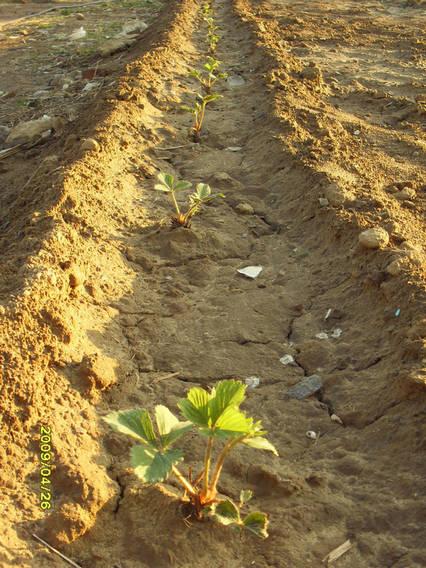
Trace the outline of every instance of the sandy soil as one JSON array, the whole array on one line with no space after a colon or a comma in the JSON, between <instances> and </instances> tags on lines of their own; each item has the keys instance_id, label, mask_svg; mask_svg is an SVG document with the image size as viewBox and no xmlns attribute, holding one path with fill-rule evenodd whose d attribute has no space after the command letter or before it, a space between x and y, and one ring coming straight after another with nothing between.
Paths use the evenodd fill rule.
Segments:
<instances>
[{"instance_id":1,"label":"sandy soil","mask_svg":"<svg viewBox=\"0 0 426 568\"><path fill-rule=\"evenodd\" d=\"M73 113L54 90L60 104L48 110L63 119L63 126L39 143L0 161L1 186L0 359L2 368L0 470L2 526L0 566L61 567L64 561L31 538L31 532L41 536L84 568L181 568L318 567L327 553L350 538L353 547L334 564L342 568L420 568L426 564L424 525L424 389L426 377L425 258L426 165L424 51L425 17L421 2L220 0L214 2L221 40L218 51L224 70L245 80L237 89L224 82L218 89L224 97L209 108L201 144L193 144L189 138L190 117L179 108L191 101L196 84L189 71L206 61L205 33L197 0L170 1L163 11L145 5L144 16L151 24L131 47L100 59L98 52L66 56L64 72L102 67L109 70L91 96L75 101L90 78L78 77L69 100ZM270 513L270 537L265 542L210 523L186 524L171 486L142 487L129 468L127 441L104 427L100 418L112 410L166 403L172 410L191 385L212 386L219 378L259 376L261 385L249 391L246 410L262 419L281 455L277 458L247 449L236 450L224 471L220 491L235 498L242 487L253 489L255 506ZM206 208L189 229L169 227L170 203L153 188L159 171L168 171L193 182L206 181L227 197ZM49 425L53 432L53 510L45 514L39 507L39 425ZM299 402L285 397L288 388L312 373L321 375L324 387L318 395ZM358 234L371 226L386 229L390 242L378 251L361 247ZM43 115L45 107L23 105L4 126ZM190 436L184 444L190 466L201 460L202 446ZM265 268L255 281L237 274L238 268L259 264ZM21 81L28 93L44 85L30 71ZM83 151L81 142L90 137L99 143L99 151ZM284 367L279 358L291 353L297 364ZM7 42L2 61L10 59L10 28L6 28ZM321 434L316 442L305 437L308 429ZM89 12L85 18L95 23L101 14ZM18 57L28 57L25 45L19 45ZM344 424L330 420L335 413Z\"/></svg>"}]
</instances>

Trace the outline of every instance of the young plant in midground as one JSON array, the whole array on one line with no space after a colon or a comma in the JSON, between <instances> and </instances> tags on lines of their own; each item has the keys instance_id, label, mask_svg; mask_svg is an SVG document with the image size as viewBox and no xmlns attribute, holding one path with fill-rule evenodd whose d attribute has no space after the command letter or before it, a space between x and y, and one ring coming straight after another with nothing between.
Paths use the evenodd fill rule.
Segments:
<instances>
[{"instance_id":1,"label":"young plant in midground","mask_svg":"<svg viewBox=\"0 0 426 568\"><path fill-rule=\"evenodd\" d=\"M161 405L155 406L155 415L158 433L156 433L149 414L145 409L139 409L115 412L104 418L115 430L135 438L140 443L131 449L131 462L136 475L145 483L155 483L164 481L173 475L181 485L184 492L182 497L191 517L200 520L211 516L223 524L248 529L263 539L267 537L268 518L266 514L256 511L241 517L241 508L252 496L251 491L241 491L240 500L237 504L229 498L222 498L218 493L218 484L225 460L233 448L240 444L278 454L274 446L264 437L266 433L262 428L261 422L247 416L239 407L245 398L245 385L239 381L233 380L220 381L210 392L198 387L190 388L186 398L178 401L178 406L186 421L180 422L167 407ZM203 467L197 477L185 476L177 466L184 458L182 450L171 448L179 438L193 429L206 440L206 444ZM214 447L218 443L220 447L214 462Z\"/></svg>"},{"instance_id":2,"label":"young plant in midground","mask_svg":"<svg viewBox=\"0 0 426 568\"><path fill-rule=\"evenodd\" d=\"M188 200L187 210L183 213L177 200L176 193L191 189L192 185L191 182L175 179L172 174L161 173L157 176L160 182L154 186L156 190L169 194L175 208L176 214L172 220L173 224L189 228L191 224L192 217L199 212L202 206L219 197L224 198L225 196L221 193L213 194L209 185L204 183L198 183L194 191L189 195Z\"/></svg>"},{"instance_id":3,"label":"young plant in midground","mask_svg":"<svg viewBox=\"0 0 426 568\"><path fill-rule=\"evenodd\" d=\"M223 96L214 93L203 95L197 93L193 106L183 105L181 108L186 111L192 113L194 117L194 121L192 129L192 134L194 142L199 143L201 139L201 132L206 110L207 105Z\"/></svg>"},{"instance_id":4,"label":"young plant in midground","mask_svg":"<svg viewBox=\"0 0 426 568\"><path fill-rule=\"evenodd\" d=\"M207 94L210 94L212 88L215 83L220 79L227 79L227 73L219 72L219 68L221 61L209 56L207 61L204 65L202 71L196 70L192 70L190 74L196 78L197 78Z\"/></svg>"}]
</instances>

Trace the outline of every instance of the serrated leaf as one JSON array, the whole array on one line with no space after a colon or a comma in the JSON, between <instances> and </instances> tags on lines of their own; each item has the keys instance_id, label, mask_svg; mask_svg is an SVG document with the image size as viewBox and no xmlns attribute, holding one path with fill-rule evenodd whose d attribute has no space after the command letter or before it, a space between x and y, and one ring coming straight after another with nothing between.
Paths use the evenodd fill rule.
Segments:
<instances>
[{"instance_id":1,"label":"serrated leaf","mask_svg":"<svg viewBox=\"0 0 426 568\"><path fill-rule=\"evenodd\" d=\"M259 512L252 512L245 517L243 521L243 526L261 538L266 538L269 536L267 530L269 523L267 515L263 513Z\"/></svg>"},{"instance_id":2,"label":"serrated leaf","mask_svg":"<svg viewBox=\"0 0 426 568\"><path fill-rule=\"evenodd\" d=\"M250 490L241 490L240 495L240 506L244 506L243 505L251 500L253 496L253 492Z\"/></svg>"},{"instance_id":3,"label":"serrated leaf","mask_svg":"<svg viewBox=\"0 0 426 568\"><path fill-rule=\"evenodd\" d=\"M245 385L239 381L231 380L225 380L219 382L212 391L210 398L209 408L213 426L227 407L239 407L245 397L246 385Z\"/></svg>"},{"instance_id":4,"label":"serrated leaf","mask_svg":"<svg viewBox=\"0 0 426 568\"><path fill-rule=\"evenodd\" d=\"M158 430L160 434L161 444L162 448L166 448L175 442L179 438L192 428L192 424L189 422L180 422L171 412L168 408L162 405L157 405L155 409L156 419Z\"/></svg>"},{"instance_id":5,"label":"serrated leaf","mask_svg":"<svg viewBox=\"0 0 426 568\"><path fill-rule=\"evenodd\" d=\"M154 448L138 445L131 448L131 464L134 469L136 475L146 483L155 483L163 481L169 476L173 466L183 459L183 453L179 450L173 450L159 451Z\"/></svg>"},{"instance_id":6,"label":"serrated leaf","mask_svg":"<svg viewBox=\"0 0 426 568\"><path fill-rule=\"evenodd\" d=\"M215 424L215 431L222 437L238 437L245 434L249 434L252 428L253 422L252 418L247 418L245 414L235 407L228 406L220 415Z\"/></svg>"},{"instance_id":7,"label":"serrated leaf","mask_svg":"<svg viewBox=\"0 0 426 568\"><path fill-rule=\"evenodd\" d=\"M237 524L241 523L240 513L238 507L230 500L225 500L218 503L214 508L214 514L216 518L220 523L224 525Z\"/></svg>"},{"instance_id":8,"label":"serrated leaf","mask_svg":"<svg viewBox=\"0 0 426 568\"><path fill-rule=\"evenodd\" d=\"M174 416L172 412L164 405L157 405L155 408L156 421L159 433L162 436L168 434L179 422L178 418Z\"/></svg>"},{"instance_id":9,"label":"serrated leaf","mask_svg":"<svg viewBox=\"0 0 426 568\"><path fill-rule=\"evenodd\" d=\"M152 424L147 411L143 409L133 409L130 410L114 412L105 417L104 420L115 430L119 432L130 436L138 440L151 444L156 440L155 435L152 428Z\"/></svg>"},{"instance_id":10,"label":"serrated leaf","mask_svg":"<svg viewBox=\"0 0 426 568\"><path fill-rule=\"evenodd\" d=\"M244 444L253 448L269 451L275 454L273 455L279 456L278 452L271 442L270 443L267 439L260 436L248 438L243 441Z\"/></svg>"},{"instance_id":11,"label":"serrated leaf","mask_svg":"<svg viewBox=\"0 0 426 568\"><path fill-rule=\"evenodd\" d=\"M201 200L203 200L207 198L211 195L211 189L209 185L204 183L198 183L196 187L196 191L197 197Z\"/></svg>"},{"instance_id":12,"label":"serrated leaf","mask_svg":"<svg viewBox=\"0 0 426 568\"><path fill-rule=\"evenodd\" d=\"M209 412L208 407L209 397L209 393L203 389L198 387L190 388L186 399L179 400L178 406L185 418L197 425L207 427L209 426Z\"/></svg>"}]
</instances>

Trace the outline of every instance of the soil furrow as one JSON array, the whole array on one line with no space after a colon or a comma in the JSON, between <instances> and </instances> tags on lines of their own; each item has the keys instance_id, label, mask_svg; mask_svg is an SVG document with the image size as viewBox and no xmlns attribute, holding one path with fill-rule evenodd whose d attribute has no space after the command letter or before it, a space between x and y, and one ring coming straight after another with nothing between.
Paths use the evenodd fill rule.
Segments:
<instances>
[{"instance_id":1,"label":"soil furrow","mask_svg":"<svg viewBox=\"0 0 426 568\"><path fill-rule=\"evenodd\" d=\"M180 107L191 102L198 85L188 72L206 62L207 48L199 2L184 0L159 16L160 40L129 63L109 113L100 117L95 130L102 152L83 157L64 172L63 192L53 208L55 223L51 237L63 245L45 249L52 256L50 273L42 276L60 291L48 296L49 284L40 285L19 309L20 325L31 329L32 362L10 364L17 354L4 349L8 372L5 391L7 424L21 434L29 446L6 457L19 463L19 473L32 490L19 498L9 475L10 499L29 513L9 517L43 536L84 567L157 568L172 566L189 568L318 567L327 553L349 538L355 545L338 563L343 568L397 566L400 557L412 568L420 567L424 552L420 529L422 403L425 397L419 388L423 348L419 285L391 279L384 271L390 252L361 250L357 238L362 221L345 207L320 207L317 198L330 180L314 160L305 159L301 130L289 129L289 114L312 120L317 95L299 90L300 98L292 108L281 96L286 90L284 73L298 77L300 63L293 58L285 72L285 58L275 47L277 29L268 32L268 2L215 0L214 7L221 38L217 55L229 77L217 87L223 97L209 106L200 145L190 143L190 118ZM248 390L247 412L262 420L280 454L279 458L236 448L223 472L220 491L236 500L242 487L254 490L254 506L271 514L270 538L265 542L212 523L186 523L173 481L163 486L143 487L129 468L129 443L102 424L101 417L113 410L166 404L172 411L191 385L211 386L228 377L243 379L259 377L259 387ZM207 182L226 199L214 201L195 218L190 229L170 226L171 206L164 194L152 191L160 170L195 183ZM44 520L34 513L37 484L36 458L24 465L34 447L31 437L38 422L50 420L55 429L54 512ZM324 387L312 397L301 400L290 399L285 392L305 377L319 374ZM5 562L19 560L21 567L55 565L55 559L42 550L14 555L11 545L5 554ZM203 443L189 435L184 443L185 467L196 471L203 455ZM17 389L12 372L30 372L36 383ZM257 279L247 279L237 271L250 264L264 267ZM283 355L291 355L295 362L281 363ZM312 430L318 434L314 441L305 435ZM34 398L40 411L31 413ZM41 327L43 338L34 338Z\"/></svg>"}]
</instances>

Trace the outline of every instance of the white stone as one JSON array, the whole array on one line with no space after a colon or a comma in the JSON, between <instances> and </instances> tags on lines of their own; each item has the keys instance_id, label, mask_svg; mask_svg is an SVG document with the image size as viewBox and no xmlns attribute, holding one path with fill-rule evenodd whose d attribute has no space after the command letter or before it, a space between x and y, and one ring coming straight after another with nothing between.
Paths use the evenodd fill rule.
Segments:
<instances>
[{"instance_id":1,"label":"white stone","mask_svg":"<svg viewBox=\"0 0 426 568\"><path fill-rule=\"evenodd\" d=\"M362 232L359 236L359 243L366 248L373 249L377 249L386 247L389 242L389 236L388 232L384 229L380 227L373 227Z\"/></svg>"}]
</instances>

